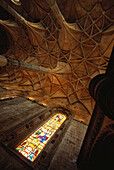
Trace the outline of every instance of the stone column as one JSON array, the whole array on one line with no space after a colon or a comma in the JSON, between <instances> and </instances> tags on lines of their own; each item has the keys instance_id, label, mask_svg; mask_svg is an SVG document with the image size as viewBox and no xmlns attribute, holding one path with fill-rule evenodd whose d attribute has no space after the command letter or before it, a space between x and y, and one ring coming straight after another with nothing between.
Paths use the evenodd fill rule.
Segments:
<instances>
[{"instance_id":1,"label":"stone column","mask_svg":"<svg viewBox=\"0 0 114 170\"><path fill-rule=\"evenodd\" d=\"M10 58L3 56L0 55L0 67L5 66L11 67L11 68L24 70L34 72L40 72L47 73L51 72L51 69L40 66L35 65L21 61Z\"/></svg>"},{"instance_id":2,"label":"stone column","mask_svg":"<svg viewBox=\"0 0 114 170\"><path fill-rule=\"evenodd\" d=\"M111 55L109 63L107 69L106 73L98 75L92 79L89 86L89 90L90 94L92 97L96 102L96 104L88 127L87 132L85 136L81 150L79 155L77 163L79 167L80 170L90 170L89 167L94 146L96 145L99 140L100 143L100 137L105 128L108 124L112 125L114 122L114 50L113 50Z\"/></svg>"}]
</instances>

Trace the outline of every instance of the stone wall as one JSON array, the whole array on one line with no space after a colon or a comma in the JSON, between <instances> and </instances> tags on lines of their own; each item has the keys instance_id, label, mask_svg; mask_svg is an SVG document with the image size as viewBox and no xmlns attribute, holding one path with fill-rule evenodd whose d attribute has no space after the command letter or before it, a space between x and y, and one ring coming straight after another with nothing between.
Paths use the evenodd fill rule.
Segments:
<instances>
[{"instance_id":1,"label":"stone wall","mask_svg":"<svg viewBox=\"0 0 114 170\"><path fill-rule=\"evenodd\" d=\"M45 107L42 105L40 105L34 101L31 101L22 97L18 97L20 98L10 99L0 101L0 117L1 115L0 124L0 149L3 154L0 163L0 168L8 169L10 167L26 169L51 170L52 169L57 170L59 169L64 170L77 169L76 164L76 162L81 146L87 127L87 125L72 118L70 114L67 110L60 108L55 108ZM46 146L38 157L33 163L28 160L21 155L17 154L15 150L15 146L33 132L39 126L46 121L49 117L58 112L62 112L68 115L66 120L50 140L50 141ZM8 157L7 162L7 166L6 163L5 157Z\"/></svg>"},{"instance_id":2,"label":"stone wall","mask_svg":"<svg viewBox=\"0 0 114 170\"><path fill-rule=\"evenodd\" d=\"M23 139L29 134L43 122L41 121L43 121L48 118L49 115L51 114L48 108L38 104L32 101L26 99L22 97L18 97L20 98L10 99L0 101L0 141L6 144L14 147L14 144L18 143L19 141Z\"/></svg>"},{"instance_id":3,"label":"stone wall","mask_svg":"<svg viewBox=\"0 0 114 170\"><path fill-rule=\"evenodd\" d=\"M72 120L70 125L62 140L62 141L59 146L54 156L50 165L49 170L77 170L77 168L76 163L81 146L87 129L87 125L84 124L75 120Z\"/></svg>"},{"instance_id":4,"label":"stone wall","mask_svg":"<svg viewBox=\"0 0 114 170\"><path fill-rule=\"evenodd\" d=\"M32 116L36 115L36 112L40 112L44 110L44 107L41 106L36 104L37 103L34 103L29 100L23 99L25 98L19 97L21 98L17 98L8 100L4 100L0 102L0 132L4 130L5 131L17 125L23 121L24 121L31 118Z\"/></svg>"}]
</instances>

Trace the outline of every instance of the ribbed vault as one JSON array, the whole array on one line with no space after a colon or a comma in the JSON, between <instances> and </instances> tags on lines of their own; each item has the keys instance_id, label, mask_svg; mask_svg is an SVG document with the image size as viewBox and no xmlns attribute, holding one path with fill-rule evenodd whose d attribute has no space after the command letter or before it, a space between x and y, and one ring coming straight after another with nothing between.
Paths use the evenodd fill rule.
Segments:
<instances>
[{"instance_id":1,"label":"ribbed vault","mask_svg":"<svg viewBox=\"0 0 114 170\"><path fill-rule=\"evenodd\" d=\"M31 72L31 70L27 71L17 68L7 66L1 67L0 81L0 85L4 87L20 91L27 97L35 98L38 102L53 106L60 106L71 110L76 118L83 121L88 122L92 113L94 105L94 100L89 96L88 86L91 79L95 76L99 74L105 73L106 68L110 57L113 46L113 33L114 29L113 24L113 16L114 6L113 0L108 1L104 0L55 0L28 0L30 1L20 0L21 5L17 5L8 0L0 1L1 9L0 7L1 13L0 26L5 30L10 42L8 51L2 54L4 56L35 65L51 69L51 72L47 73L41 72Z\"/></svg>"}]
</instances>

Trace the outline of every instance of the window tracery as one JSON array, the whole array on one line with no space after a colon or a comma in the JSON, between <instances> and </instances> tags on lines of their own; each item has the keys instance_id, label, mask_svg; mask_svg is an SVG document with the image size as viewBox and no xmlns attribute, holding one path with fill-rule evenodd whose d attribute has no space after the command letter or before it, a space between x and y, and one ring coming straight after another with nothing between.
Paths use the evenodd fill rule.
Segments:
<instances>
[{"instance_id":1,"label":"window tracery","mask_svg":"<svg viewBox=\"0 0 114 170\"><path fill-rule=\"evenodd\" d=\"M34 132L20 144L16 147L16 150L32 162L33 162L43 149L47 143L51 138L57 130L62 124L66 119L66 116L65 115L61 113L58 113L56 114L47 121Z\"/></svg>"}]
</instances>

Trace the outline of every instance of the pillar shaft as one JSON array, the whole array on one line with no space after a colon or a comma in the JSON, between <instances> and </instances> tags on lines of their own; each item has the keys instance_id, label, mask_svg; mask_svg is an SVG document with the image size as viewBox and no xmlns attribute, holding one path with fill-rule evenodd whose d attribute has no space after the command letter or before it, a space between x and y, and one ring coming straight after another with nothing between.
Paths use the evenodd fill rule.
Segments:
<instances>
[{"instance_id":1,"label":"pillar shaft","mask_svg":"<svg viewBox=\"0 0 114 170\"><path fill-rule=\"evenodd\" d=\"M16 20L20 22L22 24L26 23L25 22L25 19L19 14L8 4L4 1L2 0L0 0L0 6L1 6L13 16L14 16Z\"/></svg>"},{"instance_id":2,"label":"pillar shaft","mask_svg":"<svg viewBox=\"0 0 114 170\"><path fill-rule=\"evenodd\" d=\"M0 66L7 66L15 69L19 69L33 72L41 72L48 73L52 71L50 69L39 66L34 65L29 63L24 62L10 58L4 57L5 56L0 56Z\"/></svg>"}]
</instances>

